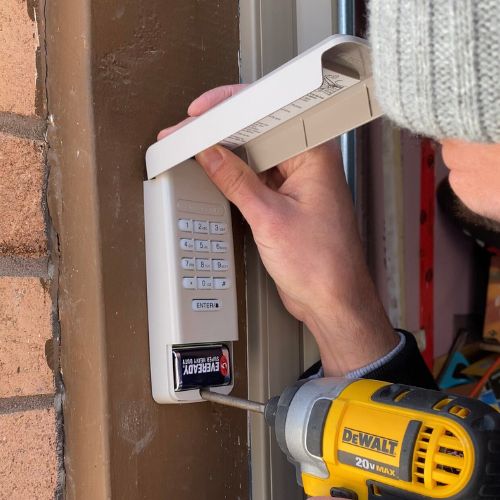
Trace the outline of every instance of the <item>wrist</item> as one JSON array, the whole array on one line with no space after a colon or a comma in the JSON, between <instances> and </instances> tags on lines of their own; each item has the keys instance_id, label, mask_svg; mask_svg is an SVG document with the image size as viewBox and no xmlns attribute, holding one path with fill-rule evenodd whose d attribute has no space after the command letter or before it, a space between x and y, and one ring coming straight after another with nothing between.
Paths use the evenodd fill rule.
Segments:
<instances>
[{"instance_id":1,"label":"wrist","mask_svg":"<svg viewBox=\"0 0 500 500\"><path fill-rule=\"evenodd\" d=\"M369 308L362 305L354 308L348 305L339 305L325 309L316 309L315 313L308 316L304 321L315 338L320 351L325 376L341 376L370 364L388 354L398 345L400 338L391 326L380 302L377 298L369 303Z\"/></svg>"}]
</instances>

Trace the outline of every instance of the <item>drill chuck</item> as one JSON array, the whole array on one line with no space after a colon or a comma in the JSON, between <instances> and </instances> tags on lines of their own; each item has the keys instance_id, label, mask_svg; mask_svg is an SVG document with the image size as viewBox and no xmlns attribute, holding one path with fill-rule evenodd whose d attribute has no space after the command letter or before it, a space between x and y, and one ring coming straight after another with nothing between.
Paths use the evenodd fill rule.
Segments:
<instances>
[{"instance_id":1,"label":"drill chuck","mask_svg":"<svg viewBox=\"0 0 500 500\"><path fill-rule=\"evenodd\" d=\"M265 406L264 415L265 420L267 424L271 427L275 426L276 413L278 408L279 396L275 396L268 400Z\"/></svg>"}]
</instances>

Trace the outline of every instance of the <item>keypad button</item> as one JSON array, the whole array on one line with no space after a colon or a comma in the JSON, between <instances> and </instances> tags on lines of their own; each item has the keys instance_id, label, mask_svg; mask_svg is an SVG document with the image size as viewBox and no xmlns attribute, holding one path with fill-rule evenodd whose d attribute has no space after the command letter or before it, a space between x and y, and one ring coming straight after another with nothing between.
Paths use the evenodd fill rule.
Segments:
<instances>
[{"instance_id":1,"label":"keypad button","mask_svg":"<svg viewBox=\"0 0 500 500\"><path fill-rule=\"evenodd\" d=\"M203 277L201 278L197 278L197 288L201 290L208 289L212 289L213 287L213 282L212 278L207 277Z\"/></svg>"},{"instance_id":2,"label":"keypad button","mask_svg":"<svg viewBox=\"0 0 500 500\"><path fill-rule=\"evenodd\" d=\"M225 234L227 231L227 224L223 222L211 222L210 225L210 233L213 234L218 234L216 235Z\"/></svg>"},{"instance_id":3,"label":"keypad button","mask_svg":"<svg viewBox=\"0 0 500 500\"><path fill-rule=\"evenodd\" d=\"M227 252L228 248L228 243L224 241L212 241L211 244L211 248L213 253L222 253Z\"/></svg>"},{"instance_id":4,"label":"keypad button","mask_svg":"<svg viewBox=\"0 0 500 500\"><path fill-rule=\"evenodd\" d=\"M229 280L225 278L214 278L213 281L213 285L215 289L221 289L219 290L227 289L231 286L230 280Z\"/></svg>"},{"instance_id":5,"label":"keypad button","mask_svg":"<svg viewBox=\"0 0 500 500\"><path fill-rule=\"evenodd\" d=\"M180 231L187 232L192 232L193 228L193 224L192 220L186 219L179 219L178 222L178 227Z\"/></svg>"},{"instance_id":6,"label":"keypad button","mask_svg":"<svg viewBox=\"0 0 500 500\"><path fill-rule=\"evenodd\" d=\"M188 289L196 289L195 278L193 277L184 277L182 280L183 288Z\"/></svg>"},{"instance_id":7,"label":"keypad button","mask_svg":"<svg viewBox=\"0 0 500 500\"><path fill-rule=\"evenodd\" d=\"M212 269L215 271L219 272L228 271L229 269L229 261L224 259L213 259L212 262Z\"/></svg>"},{"instance_id":8,"label":"keypad button","mask_svg":"<svg viewBox=\"0 0 500 500\"><path fill-rule=\"evenodd\" d=\"M217 299L193 299L192 302L192 307L193 311L197 312L212 311L216 311L222 308L222 302Z\"/></svg>"},{"instance_id":9,"label":"keypad button","mask_svg":"<svg viewBox=\"0 0 500 500\"><path fill-rule=\"evenodd\" d=\"M196 259L196 269L199 270L203 271L207 271L211 270L211 263L209 259Z\"/></svg>"},{"instance_id":10,"label":"keypad button","mask_svg":"<svg viewBox=\"0 0 500 500\"><path fill-rule=\"evenodd\" d=\"M182 258L181 261L181 268L185 270L194 270L195 268L195 262L194 258Z\"/></svg>"},{"instance_id":11,"label":"keypad button","mask_svg":"<svg viewBox=\"0 0 500 500\"><path fill-rule=\"evenodd\" d=\"M208 252L210 249L210 242L207 240L195 240L195 247L196 251L203 252Z\"/></svg>"},{"instance_id":12,"label":"keypad button","mask_svg":"<svg viewBox=\"0 0 500 500\"><path fill-rule=\"evenodd\" d=\"M187 239L183 238L181 239L180 240L180 248L183 250L190 251L194 250L194 243L193 239Z\"/></svg>"},{"instance_id":13,"label":"keypad button","mask_svg":"<svg viewBox=\"0 0 500 500\"><path fill-rule=\"evenodd\" d=\"M195 220L193 223L195 233L203 233L208 234L209 230L209 225L208 221L203 221Z\"/></svg>"}]
</instances>

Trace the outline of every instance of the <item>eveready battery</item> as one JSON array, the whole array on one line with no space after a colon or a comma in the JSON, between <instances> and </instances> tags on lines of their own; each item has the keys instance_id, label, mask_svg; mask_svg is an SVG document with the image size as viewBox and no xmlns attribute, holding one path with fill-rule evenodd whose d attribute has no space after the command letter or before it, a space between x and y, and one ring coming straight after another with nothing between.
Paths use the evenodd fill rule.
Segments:
<instances>
[{"instance_id":1,"label":"eveready battery","mask_svg":"<svg viewBox=\"0 0 500 500\"><path fill-rule=\"evenodd\" d=\"M174 389L176 392L210 386L222 386L231 384L230 354L228 346L221 344L192 347L173 347L173 354L174 378Z\"/></svg>"}]
</instances>

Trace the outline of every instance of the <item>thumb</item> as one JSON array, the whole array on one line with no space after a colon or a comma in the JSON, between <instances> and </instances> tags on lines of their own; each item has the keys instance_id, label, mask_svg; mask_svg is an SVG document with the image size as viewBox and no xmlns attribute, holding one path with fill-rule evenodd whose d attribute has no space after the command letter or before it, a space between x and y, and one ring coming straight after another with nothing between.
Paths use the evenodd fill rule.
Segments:
<instances>
[{"instance_id":1,"label":"thumb","mask_svg":"<svg viewBox=\"0 0 500 500\"><path fill-rule=\"evenodd\" d=\"M198 154L196 158L211 180L227 198L237 206L250 225L274 199L275 193L262 182L257 175L248 165L232 152L220 146L214 146Z\"/></svg>"}]
</instances>

